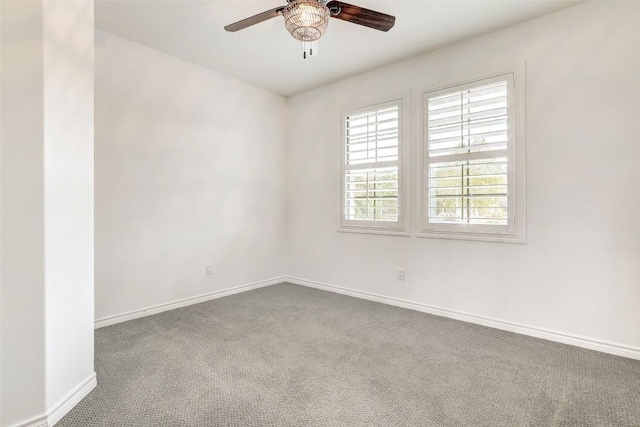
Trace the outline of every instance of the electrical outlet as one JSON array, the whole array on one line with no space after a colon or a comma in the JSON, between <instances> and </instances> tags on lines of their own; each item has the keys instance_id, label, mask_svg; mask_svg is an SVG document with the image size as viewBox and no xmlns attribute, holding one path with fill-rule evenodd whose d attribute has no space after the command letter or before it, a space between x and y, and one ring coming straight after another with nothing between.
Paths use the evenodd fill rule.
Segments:
<instances>
[{"instance_id":1,"label":"electrical outlet","mask_svg":"<svg viewBox=\"0 0 640 427\"><path fill-rule=\"evenodd\" d=\"M397 280L404 281L405 279L405 270L403 269L398 269L397 272Z\"/></svg>"},{"instance_id":2,"label":"electrical outlet","mask_svg":"<svg viewBox=\"0 0 640 427\"><path fill-rule=\"evenodd\" d=\"M213 268L212 264L206 264L206 275L212 275L213 273Z\"/></svg>"}]
</instances>

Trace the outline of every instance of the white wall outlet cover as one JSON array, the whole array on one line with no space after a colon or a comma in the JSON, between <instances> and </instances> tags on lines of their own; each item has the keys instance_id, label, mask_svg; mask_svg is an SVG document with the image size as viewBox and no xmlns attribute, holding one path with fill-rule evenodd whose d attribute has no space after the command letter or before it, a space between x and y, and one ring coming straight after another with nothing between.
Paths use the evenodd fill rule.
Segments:
<instances>
[{"instance_id":1,"label":"white wall outlet cover","mask_svg":"<svg viewBox=\"0 0 640 427\"><path fill-rule=\"evenodd\" d=\"M206 264L206 275L212 275L213 273L213 265L211 264Z\"/></svg>"},{"instance_id":2,"label":"white wall outlet cover","mask_svg":"<svg viewBox=\"0 0 640 427\"><path fill-rule=\"evenodd\" d=\"M397 272L397 279L400 280L405 280L405 270L403 269L398 269Z\"/></svg>"}]
</instances>

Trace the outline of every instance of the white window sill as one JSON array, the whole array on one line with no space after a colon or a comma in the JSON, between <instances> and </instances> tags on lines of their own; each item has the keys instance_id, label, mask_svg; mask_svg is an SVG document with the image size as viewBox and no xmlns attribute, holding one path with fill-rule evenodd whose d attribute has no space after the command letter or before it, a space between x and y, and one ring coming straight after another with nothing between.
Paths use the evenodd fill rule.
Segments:
<instances>
[{"instance_id":1,"label":"white window sill","mask_svg":"<svg viewBox=\"0 0 640 427\"><path fill-rule=\"evenodd\" d=\"M422 238L452 239L457 240L465 240L491 242L508 243L526 244L526 236L522 235L504 234L474 233L458 233L447 231L421 231L415 236Z\"/></svg>"},{"instance_id":2,"label":"white window sill","mask_svg":"<svg viewBox=\"0 0 640 427\"><path fill-rule=\"evenodd\" d=\"M336 230L340 233L348 233L367 234L382 235L401 236L408 237L410 236L410 232L406 230L398 229L371 228L355 227L341 227Z\"/></svg>"}]
</instances>

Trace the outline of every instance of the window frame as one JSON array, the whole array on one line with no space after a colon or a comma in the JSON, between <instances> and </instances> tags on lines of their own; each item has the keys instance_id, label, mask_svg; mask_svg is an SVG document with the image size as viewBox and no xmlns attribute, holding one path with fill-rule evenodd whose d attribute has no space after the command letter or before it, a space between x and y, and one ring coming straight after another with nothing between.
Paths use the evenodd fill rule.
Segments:
<instances>
[{"instance_id":1,"label":"window frame","mask_svg":"<svg viewBox=\"0 0 640 427\"><path fill-rule=\"evenodd\" d=\"M410 92L405 92L394 96L391 96L371 102L363 103L359 107L343 110L341 114L340 129L341 135L339 148L338 209L338 232L410 236L411 216L410 196L411 192L410 183L410 166L411 133L410 120L411 116L410 105ZM344 215L345 209L345 174L346 168L345 161L347 140L345 129L345 121L348 116L359 114L396 102L398 106L398 222L381 221L347 220Z\"/></svg>"},{"instance_id":2,"label":"window frame","mask_svg":"<svg viewBox=\"0 0 640 427\"><path fill-rule=\"evenodd\" d=\"M417 199L417 237L516 243L526 243L526 234L525 131L525 63L522 66L503 71L422 90L417 92L416 101L420 103L419 111L420 115L420 134L419 141L421 154L416 172L418 182L416 194ZM508 142L506 151L499 151L494 157L507 157L508 166L507 177L508 209L508 223L505 230L496 230L497 226L488 225L428 223L428 193L429 163L452 161L456 156L461 160L472 160L492 157L486 152L479 152L446 156L442 156L442 160L436 160L429 162L428 151L426 108L427 100L429 96L462 90L501 78L502 77L511 78L513 82L508 98L507 134Z\"/></svg>"}]
</instances>

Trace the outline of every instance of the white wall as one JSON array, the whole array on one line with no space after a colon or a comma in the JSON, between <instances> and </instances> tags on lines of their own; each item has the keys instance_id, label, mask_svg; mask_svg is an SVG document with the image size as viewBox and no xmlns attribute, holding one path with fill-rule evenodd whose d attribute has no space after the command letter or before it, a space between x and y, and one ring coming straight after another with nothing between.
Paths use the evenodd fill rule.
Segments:
<instances>
[{"instance_id":1,"label":"white wall","mask_svg":"<svg viewBox=\"0 0 640 427\"><path fill-rule=\"evenodd\" d=\"M2 65L1 192L2 201L1 224L1 305L2 341L0 373L2 378L0 398L1 426L51 424L96 384L93 366L93 7L93 1L6 2L2 1Z\"/></svg>"},{"instance_id":2,"label":"white wall","mask_svg":"<svg viewBox=\"0 0 640 427\"><path fill-rule=\"evenodd\" d=\"M640 142L640 2L590 2L295 96L289 99L290 120L288 151L288 216L289 220L288 275L300 278L540 328L640 348ZM338 156L340 140L340 112L411 89L422 89L462 81L527 62L527 245L337 233ZM396 268L406 268L406 282L396 281ZM413 145L414 161L421 149Z\"/></svg>"},{"instance_id":3,"label":"white wall","mask_svg":"<svg viewBox=\"0 0 640 427\"><path fill-rule=\"evenodd\" d=\"M47 383L46 396L47 408L52 408L78 385L93 381L94 346L93 333L94 307L94 100L94 6L92 1L46 1L43 8L44 30L44 43L45 155L45 264L46 286L45 304L46 320L46 363Z\"/></svg>"},{"instance_id":4,"label":"white wall","mask_svg":"<svg viewBox=\"0 0 640 427\"><path fill-rule=\"evenodd\" d=\"M42 5L37 2L4 2L0 3L1 13L1 109L0 158L2 210L0 216L2 231L0 242L2 266L0 281L1 289L1 329L2 345L0 359L0 401L1 413L0 426L8 426L27 418L39 415L45 411L45 358L44 238L44 172L42 166L44 162L43 137L44 133L43 88Z\"/></svg>"},{"instance_id":5,"label":"white wall","mask_svg":"<svg viewBox=\"0 0 640 427\"><path fill-rule=\"evenodd\" d=\"M284 275L285 265L285 219L286 102L283 97L137 44L100 30L96 30L95 122L96 176L96 319L103 318ZM205 277L205 264L213 264L214 274Z\"/></svg>"}]
</instances>

